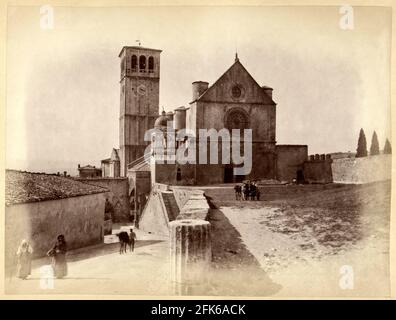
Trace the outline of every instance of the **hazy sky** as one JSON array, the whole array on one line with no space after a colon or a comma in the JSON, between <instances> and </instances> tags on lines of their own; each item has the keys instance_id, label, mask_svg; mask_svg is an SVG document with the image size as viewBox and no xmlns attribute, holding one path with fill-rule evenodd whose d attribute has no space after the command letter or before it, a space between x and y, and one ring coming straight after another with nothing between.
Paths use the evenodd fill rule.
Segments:
<instances>
[{"instance_id":1,"label":"hazy sky","mask_svg":"<svg viewBox=\"0 0 396 320\"><path fill-rule=\"evenodd\" d=\"M135 39L141 39L142 46L161 49L160 106L172 110L191 101L191 82L198 80L208 81L211 85L233 63L236 49L242 63L260 85L267 85L274 88L273 97L277 105L277 141L281 144L308 144L309 154L342 151L355 151L360 127L364 128L369 146L373 130L377 131L381 149L387 136L390 140L390 41L391 11L385 8L354 7L354 30L339 29L340 7L171 7L78 8L54 7L54 28L48 31L40 29L40 7L10 7L8 15L7 67L7 168L50 172L76 169L78 163L100 165L100 160L109 157L112 147L118 147L119 85L119 52L124 45L136 45Z\"/></svg>"}]
</instances>

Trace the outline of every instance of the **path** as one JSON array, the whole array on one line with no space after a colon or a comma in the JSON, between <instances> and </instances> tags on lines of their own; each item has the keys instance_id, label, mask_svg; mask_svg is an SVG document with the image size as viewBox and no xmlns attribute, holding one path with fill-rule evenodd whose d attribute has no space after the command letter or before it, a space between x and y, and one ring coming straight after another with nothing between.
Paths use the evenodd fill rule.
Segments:
<instances>
[{"instance_id":1,"label":"path","mask_svg":"<svg viewBox=\"0 0 396 320\"><path fill-rule=\"evenodd\" d=\"M137 231L138 240L134 252L121 255L117 252L119 248L117 243L83 248L69 252L68 275L65 279L54 279L54 289L41 289L40 284L40 267L48 263L48 258L34 260L32 274L27 280L21 280L16 278L6 279L6 294L67 294L124 295L169 295L168 286L168 273L169 249L168 242L152 235Z\"/></svg>"}]
</instances>

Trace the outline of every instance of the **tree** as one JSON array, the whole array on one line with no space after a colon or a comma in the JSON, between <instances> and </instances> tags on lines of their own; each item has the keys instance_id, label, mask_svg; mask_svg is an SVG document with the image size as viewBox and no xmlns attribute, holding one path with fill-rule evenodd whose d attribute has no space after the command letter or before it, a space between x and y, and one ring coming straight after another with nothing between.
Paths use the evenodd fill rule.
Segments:
<instances>
[{"instance_id":1,"label":"tree","mask_svg":"<svg viewBox=\"0 0 396 320\"><path fill-rule=\"evenodd\" d=\"M377 135L375 131L374 130L372 137L371 145L370 150L370 155L379 155L379 144Z\"/></svg>"},{"instance_id":2,"label":"tree","mask_svg":"<svg viewBox=\"0 0 396 320\"><path fill-rule=\"evenodd\" d=\"M391 154L392 152L391 144L390 143L388 139L386 139L386 140L383 152L385 154Z\"/></svg>"},{"instance_id":3,"label":"tree","mask_svg":"<svg viewBox=\"0 0 396 320\"><path fill-rule=\"evenodd\" d=\"M361 129L359 135L357 150L356 157L366 157L367 155L367 144L365 134L362 128Z\"/></svg>"}]
</instances>

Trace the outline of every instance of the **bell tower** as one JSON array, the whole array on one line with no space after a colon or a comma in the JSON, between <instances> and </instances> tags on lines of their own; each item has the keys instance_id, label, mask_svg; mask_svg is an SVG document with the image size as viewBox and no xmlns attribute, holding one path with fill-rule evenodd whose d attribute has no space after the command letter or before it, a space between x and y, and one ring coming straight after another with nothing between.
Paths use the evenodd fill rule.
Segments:
<instances>
[{"instance_id":1,"label":"bell tower","mask_svg":"<svg viewBox=\"0 0 396 320\"><path fill-rule=\"evenodd\" d=\"M144 136L146 131L154 127L154 123L159 114L159 92L160 70L160 56L161 50L145 48L140 46L124 46L119 55L121 65L120 82L120 106L119 129L119 136L121 176L126 176L128 164L144 155L144 152L149 142L144 141Z\"/></svg>"}]
</instances>

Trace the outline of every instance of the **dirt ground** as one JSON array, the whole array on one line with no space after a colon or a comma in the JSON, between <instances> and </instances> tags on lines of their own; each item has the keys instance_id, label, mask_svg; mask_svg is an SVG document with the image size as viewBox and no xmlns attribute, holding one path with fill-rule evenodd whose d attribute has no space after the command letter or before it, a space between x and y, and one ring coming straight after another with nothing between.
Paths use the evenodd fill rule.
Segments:
<instances>
[{"instance_id":1,"label":"dirt ground","mask_svg":"<svg viewBox=\"0 0 396 320\"><path fill-rule=\"evenodd\" d=\"M50 263L48 258L37 259L32 262L32 274L26 281L14 277L5 279L6 294L13 295L44 295L49 296L62 294L73 297L69 295L105 295L166 296L171 294L169 283L169 244L166 237L160 237L135 230L138 238L135 247L135 251L120 255L118 240L115 235L115 242L73 250L68 252L68 276L62 279L54 279L53 286L42 286L42 267ZM115 234L120 230L114 230Z\"/></svg>"},{"instance_id":2,"label":"dirt ground","mask_svg":"<svg viewBox=\"0 0 396 320\"><path fill-rule=\"evenodd\" d=\"M261 195L260 201L235 201L233 188L213 188L205 190L212 207L209 219L212 225L214 269L221 275L222 285L231 295L274 296L389 296L389 260L390 182L378 182L364 185L343 185L339 184L317 185L268 185L260 187ZM340 286L341 268L346 265L353 268L353 289L344 289ZM225 275L239 269L237 284ZM255 285L245 286L246 281Z\"/></svg>"}]
</instances>

